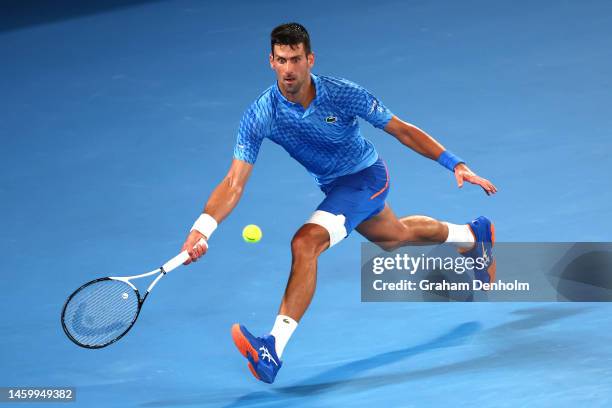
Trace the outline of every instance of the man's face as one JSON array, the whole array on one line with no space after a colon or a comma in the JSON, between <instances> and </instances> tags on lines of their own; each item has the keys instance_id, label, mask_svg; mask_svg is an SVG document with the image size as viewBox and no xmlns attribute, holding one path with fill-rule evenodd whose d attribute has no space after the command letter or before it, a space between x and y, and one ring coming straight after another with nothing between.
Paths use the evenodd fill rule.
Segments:
<instances>
[{"instance_id":1,"label":"man's face","mask_svg":"<svg viewBox=\"0 0 612 408\"><path fill-rule=\"evenodd\" d=\"M274 53L270 55L270 61L271 67L276 73L278 83L282 90L290 94L297 94L308 80L312 66L314 65L314 54L306 55L303 44L301 43L296 46L274 44Z\"/></svg>"}]
</instances>

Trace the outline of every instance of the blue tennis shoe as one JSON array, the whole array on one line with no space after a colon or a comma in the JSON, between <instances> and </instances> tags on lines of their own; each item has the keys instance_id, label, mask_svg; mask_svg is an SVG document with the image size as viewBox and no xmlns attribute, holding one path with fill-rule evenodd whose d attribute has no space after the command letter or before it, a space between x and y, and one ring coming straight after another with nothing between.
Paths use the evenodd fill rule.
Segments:
<instances>
[{"instance_id":1,"label":"blue tennis shoe","mask_svg":"<svg viewBox=\"0 0 612 408\"><path fill-rule=\"evenodd\" d=\"M233 340L240 353L249 360L248 365L251 372L257 379L269 384L273 383L276 376L282 365L282 361L278 358L275 348L275 339L273 335L268 335L261 337L254 337L243 325L233 324L231 331Z\"/></svg>"},{"instance_id":2,"label":"blue tennis shoe","mask_svg":"<svg viewBox=\"0 0 612 408\"><path fill-rule=\"evenodd\" d=\"M496 263L493 253L493 248L495 241L495 230L494 225L487 217L481 216L472 221L468 224L474 235L476 243L469 251L461 253L466 257L473 258L475 261L474 274L475 280L479 280L484 283L489 283L495 281ZM475 258L481 258L483 262L477 262Z\"/></svg>"}]
</instances>

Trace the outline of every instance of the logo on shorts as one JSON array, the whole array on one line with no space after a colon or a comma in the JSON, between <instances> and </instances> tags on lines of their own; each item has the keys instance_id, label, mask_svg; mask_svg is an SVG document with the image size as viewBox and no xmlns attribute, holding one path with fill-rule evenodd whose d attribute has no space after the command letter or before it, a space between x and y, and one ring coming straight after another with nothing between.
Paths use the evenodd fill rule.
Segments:
<instances>
[{"instance_id":1,"label":"logo on shorts","mask_svg":"<svg viewBox=\"0 0 612 408\"><path fill-rule=\"evenodd\" d=\"M331 116L326 117L325 120L328 123L335 123L337 121L337 117L333 116L329 115Z\"/></svg>"}]
</instances>

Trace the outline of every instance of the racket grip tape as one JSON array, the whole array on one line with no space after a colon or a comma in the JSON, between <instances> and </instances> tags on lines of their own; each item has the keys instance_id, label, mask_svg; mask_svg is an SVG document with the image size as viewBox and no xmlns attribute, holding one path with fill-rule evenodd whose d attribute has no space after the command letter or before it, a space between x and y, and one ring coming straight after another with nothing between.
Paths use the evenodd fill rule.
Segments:
<instances>
[{"instance_id":1,"label":"racket grip tape","mask_svg":"<svg viewBox=\"0 0 612 408\"><path fill-rule=\"evenodd\" d=\"M182 252L167 262L162 266L163 271L167 273L175 269L187 261L190 257L187 251L182 251ZM198 241L198 242L194 247L198 245L204 246L208 249L208 245L204 237Z\"/></svg>"}]
</instances>

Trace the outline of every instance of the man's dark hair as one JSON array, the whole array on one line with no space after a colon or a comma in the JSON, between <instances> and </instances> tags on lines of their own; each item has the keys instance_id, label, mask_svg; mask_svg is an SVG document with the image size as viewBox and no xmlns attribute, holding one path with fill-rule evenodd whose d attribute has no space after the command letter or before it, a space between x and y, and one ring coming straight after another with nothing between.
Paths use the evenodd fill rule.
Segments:
<instances>
[{"instance_id":1,"label":"man's dark hair","mask_svg":"<svg viewBox=\"0 0 612 408\"><path fill-rule=\"evenodd\" d=\"M292 49L296 47L302 42L306 55L311 53L310 37L305 27L298 23L293 22L280 25L273 29L270 36L271 38L271 51L274 55L274 45L289 45Z\"/></svg>"}]
</instances>

